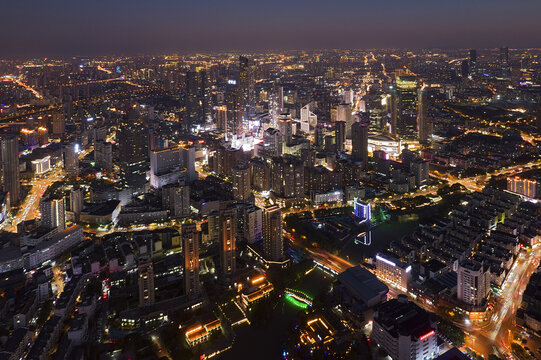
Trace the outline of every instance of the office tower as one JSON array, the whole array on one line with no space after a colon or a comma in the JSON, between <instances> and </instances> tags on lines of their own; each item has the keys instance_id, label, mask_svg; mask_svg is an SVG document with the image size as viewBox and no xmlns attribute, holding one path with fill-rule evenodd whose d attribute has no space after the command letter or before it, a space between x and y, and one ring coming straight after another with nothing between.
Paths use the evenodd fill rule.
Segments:
<instances>
[{"instance_id":1,"label":"office tower","mask_svg":"<svg viewBox=\"0 0 541 360\"><path fill-rule=\"evenodd\" d=\"M182 225L181 233L183 244L184 266L184 274L186 295L192 298L198 298L200 295L199 268L199 248L200 234L196 227L196 223L186 223Z\"/></svg>"},{"instance_id":2,"label":"office tower","mask_svg":"<svg viewBox=\"0 0 541 360\"><path fill-rule=\"evenodd\" d=\"M292 156L286 156L282 157L276 157L272 159L272 190L278 197L287 198L304 198L304 165L302 160Z\"/></svg>"},{"instance_id":3,"label":"office tower","mask_svg":"<svg viewBox=\"0 0 541 360\"><path fill-rule=\"evenodd\" d=\"M352 158L357 160L361 160L363 168L366 168L368 164L368 132L370 124L370 119L366 113L357 113L355 116L356 121L354 123L352 127Z\"/></svg>"},{"instance_id":4,"label":"office tower","mask_svg":"<svg viewBox=\"0 0 541 360\"><path fill-rule=\"evenodd\" d=\"M249 116L255 114L255 65L253 60L243 56L239 56L239 76L240 86L242 93L243 110Z\"/></svg>"},{"instance_id":5,"label":"office tower","mask_svg":"<svg viewBox=\"0 0 541 360\"><path fill-rule=\"evenodd\" d=\"M292 120L290 115L288 114L283 114L279 116L278 124L278 128L280 131L282 135L282 140L285 145L291 144L293 137L293 120Z\"/></svg>"},{"instance_id":6,"label":"office tower","mask_svg":"<svg viewBox=\"0 0 541 360\"><path fill-rule=\"evenodd\" d=\"M264 151L264 155L268 157L277 156L281 156L282 152L282 135L280 131L274 128L269 128L264 132L263 137Z\"/></svg>"},{"instance_id":7,"label":"office tower","mask_svg":"<svg viewBox=\"0 0 541 360\"><path fill-rule=\"evenodd\" d=\"M239 82L237 78L232 77L227 80L226 87L225 100L227 108L227 138L240 137L243 133L243 114L242 91Z\"/></svg>"},{"instance_id":8,"label":"office tower","mask_svg":"<svg viewBox=\"0 0 541 360\"><path fill-rule=\"evenodd\" d=\"M74 221L79 221L80 215L82 211L84 199L84 195L82 190L79 185L74 185L72 189L70 191L70 211L72 212Z\"/></svg>"},{"instance_id":9,"label":"office tower","mask_svg":"<svg viewBox=\"0 0 541 360\"><path fill-rule=\"evenodd\" d=\"M378 253L375 257L376 272L375 273L379 279L383 279L388 283L390 283L404 291L407 291L409 282L411 278L411 265L405 263L397 259L393 256L389 254Z\"/></svg>"},{"instance_id":10,"label":"office tower","mask_svg":"<svg viewBox=\"0 0 541 360\"><path fill-rule=\"evenodd\" d=\"M17 136L12 134L4 134L1 138L1 152L3 191L9 193L10 202L12 206L18 203L20 199L19 160L19 145Z\"/></svg>"},{"instance_id":11,"label":"office tower","mask_svg":"<svg viewBox=\"0 0 541 360\"><path fill-rule=\"evenodd\" d=\"M113 169L113 162L112 145L110 142L102 141L96 141L94 144L94 160L97 168L110 173Z\"/></svg>"},{"instance_id":12,"label":"office tower","mask_svg":"<svg viewBox=\"0 0 541 360\"><path fill-rule=\"evenodd\" d=\"M330 134L329 134L325 136L324 141L324 151L329 153L334 152L335 152L334 136L333 136Z\"/></svg>"},{"instance_id":13,"label":"office tower","mask_svg":"<svg viewBox=\"0 0 541 360\"><path fill-rule=\"evenodd\" d=\"M185 128L188 132L196 124L200 122L201 118L200 90L199 77L197 72L193 71L189 71L186 73L185 94L185 117L184 115Z\"/></svg>"},{"instance_id":14,"label":"office tower","mask_svg":"<svg viewBox=\"0 0 541 360\"><path fill-rule=\"evenodd\" d=\"M235 209L226 209L220 211L219 219L220 233L220 255L222 274L225 278L232 276L236 270L236 214Z\"/></svg>"},{"instance_id":15,"label":"office tower","mask_svg":"<svg viewBox=\"0 0 541 360\"><path fill-rule=\"evenodd\" d=\"M300 130L307 134L310 134L311 129L316 127L317 125L317 115L314 114L311 110L311 103L309 103L301 108L300 113Z\"/></svg>"},{"instance_id":16,"label":"office tower","mask_svg":"<svg viewBox=\"0 0 541 360\"><path fill-rule=\"evenodd\" d=\"M212 244L217 244L215 245L221 244L220 225L220 219L219 212L217 211L211 211L207 217L208 221L208 233L209 243Z\"/></svg>"},{"instance_id":17,"label":"office tower","mask_svg":"<svg viewBox=\"0 0 541 360\"><path fill-rule=\"evenodd\" d=\"M162 187L162 205L164 209L169 210L170 216L177 218L185 217L190 215L190 189L188 185L181 181L179 184L170 184Z\"/></svg>"},{"instance_id":18,"label":"office tower","mask_svg":"<svg viewBox=\"0 0 541 360\"><path fill-rule=\"evenodd\" d=\"M24 128L21 131L21 137L23 144L24 147L33 149L37 147L38 143L38 140L37 131Z\"/></svg>"},{"instance_id":19,"label":"office tower","mask_svg":"<svg viewBox=\"0 0 541 360\"><path fill-rule=\"evenodd\" d=\"M53 112L52 115L52 133L54 136L61 137L64 135L65 131L65 120L64 115L60 112Z\"/></svg>"},{"instance_id":20,"label":"office tower","mask_svg":"<svg viewBox=\"0 0 541 360\"><path fill-rule=\"evenodd\" d=\"M280 208L276 205L265 207L263 217L263 250L264 256L267 261L282 261L284 256L283 249L282 219Z\"/></svg>"},{"instance_id":21,"label":"office tower","mask_svg":"<svg viewBox=\"0 0 541 360\"><path fill-rule=\"evenodd\" d=\"M262 209L254 205L244 205L242 211L244 231L243 232L243 237L245 241L249 244L260 242L262 239L263 226Z\"/></svg>"},{"instance_id":22,"label":"office tower","mask_svg":"<svg viewBox=\"0 0 541 360\"><path fill-rule=\"evenodd\" d=\"M46 196L40 200L41 226L47 229L53 229L58 228L58 230L65 230L65 201L64 196L52 197L54 196Z\"/></svg>"},{"instance_id":23,"label":"office tower","mask_svg":"<svg viewBox=\"0 0 541 360\"><path fill-rule=\"evenodd\" d=\"M246 201L251 195L250 167L246 164L241 164L243 165L238 165L233 168L233 198L237 201Z\"/></svg>"},{"instance_id":24,"label":"office tower","mask_svg":"<svg viewBox=\"0 0 541 360\"><path fill-rule=\"evenodd\" d=\"M319 125L317 125L315 129L314 144L314 146L320 149L323 148L324 144L324 139L325 133L324 135L324 130L323 126Z\"/></svg>"},{"instance_id":25,"label":"office tower","mask_svg":"<svg viewBox=\"0 0 541 360\"><path fill-rule=\"evenodd\" d=\"M431 126L430 122L428 118L428 95L427 90L423 88L418 90L417 99L417 122L419 138L419 142L423 144L428 142L431 136Z\"/></svg>"},{"instance_id":26,"label":"office tower","mask_svg":"<svg viewBox=\"0 0 541 360\"><path fill-rule=\"evenodd\" d=\"M222 106L218 106L215 108L216 118L216 129L220 132L226 132L227 130L228 119L227 118L227 106L225 105L220 105Z\"/></svg>"},{"instance_id":27,"label":"office tower","mask_svg":"<svg viewBox=\"0 0 541 360\"><path fill-rule=\"evenodd\" d=\"M509 62L509 51L508 47L503 47L499 49L499 63L501 71L501 75L504 79L509 77L511 72Z\"/></svg>"},{"instance_id":28,"label":"office tower","mask_svg":"<svg viewBox=\"0 0 541 360\"><path fill-rule=\"evenodd\" d=\"M337 116L336 121L341 121L345 122L346 134L346 138L349 139L351 138L351 127L353 123L352 108L351 104L347 103L343 103L337 106Z\"/></svg>"},{"instance_id":29,"label":"office tower","mask_svg":"<svg viewBox=\"0 0 541 360\"><path fill-rule=\"evenodd\" d=\"M410 171L414 174L416 181L416 186L419 187L428 183L429 179L429 162L422 159L418 158L413 160L410 164Z\"/></svg>"},{"instance_id":30,"label":"office tower","mask_svg":"<svg viewBox=\"0 0 541 360\"><path fill-rule=\"evenodd\" d=\"M437 325L431 318L429 313L424 310L414 303L408 301L407 295L400 294L397 299L392 299L378 306L373 316L373 328L371 338L378 345L393 359L398 360L424 360L433 359L437 357L439 350L437 342Z\"/></svg>"},{"instance_id":31,"label":"office tower","mask_svg":"<svg viewBox=\"0 0 541 360\"><path fill-rule=\"evenodd\" d=\"M337 121L335 124L335 143L336 151L339 152L344 152L345 148L346 132L346 123L343 121Z\"/></svg>"},{"instance_id":32,"label":"office tower","mask_svg":"<svg viewBox=\"0 0 541 360\"><path fill-rule=\"evenodd\" d=\"M38 130L38 142L40 146L44 146L48 145L49 141L49 136L48 131L46 127L39 127Z\"/></svg>"},{"instance_id":33,"label":"office tower","mask_svg":"<svg viewBox=\"0 0 541 360\"><path fill-rule=\"evenodd\" d=\"M483 305L490 292L490 271L488 267L474 260L467 259L460 262L457 273L458 273L457 284L457 299L468 305L475 306Z\"/></svg>"},{"instance_id":34,"label":"office tower","mask_svg":"<svg viewBox=\"0 0 541 360\"><path fill-rule=\"evenodd\" d=\"M66 143L62 145L62 149L63 165L68 177L72 178L76 178L79 173L79 162L77 150L79 145L75 143Z\"/></svg>"},{"instance_id":35,"label":"office tower","mask_svg":"<svg viewBox=\"0 0 541 360\"><path fill-rule=\"evenodd\" d=\"M181 150L180 146L175 146L150 152L150 186L157 189L169 184L176 184L182 176L186 176L186 171L181 171Z\"/></svg>"},{"instance_id":36,"label":"office tower","mask_svg":"<svg viewBox=\"0 0 541 360\"><path fill-rule=\"evenodd\" d=\"M204 122L211 117L212 104L211 97L211 86L208 73L204 70L199 70L199 79L200 83L199 90L200 112L201 116L201 122Z\"/></svg>"},{"instance_id":37,"label":"office tower","mask_svg":"<svg viewBox=\"0 0 541 360\"><path fill-rule=\"evenodd\" d=\"M146 183L146 173L149 167L148 152L148 132L147 128L135 109L131 109L128 115L123 119L119 125L116 133L118 145L120 168L122 177L129 186L141 186Z\"/></svg>"},{"instance_id":38,"label":"office tower","mask_svg":"<svg viewBox=\"0 0 541 360\"><path fill-rule=\"evenodd\" d=\"M283 96L284 91L282 86L275 85L271 94L269 101L269 113L271 120L271 127L277 128L278 124L279 117L284 110L284 94Z\"/></svg>"},{"instance_id":39,"label":"office tower","mask_svg":"<svg viewBox=\"0 0 541 360\"><path fill-rule=\"evenodd\" d=\"M469 60L470 70L470 74L474 74L476 72L477 68L477 53L475 49L470 49L469 52Z\"/></svg>"},{"instance_id":40,"label":"office tower","mask_svg":"<svg viewBox=\"0 0 541 360\"><path fill-rule=\"evenodd\" d=\"M254 158L250 160L251 172L251 186L257 191L261 192L265 191L269 191L271 187L271 170L269 164L264 160L260 158Z\"/></svg>"},{"instance_id":41,"label":"office tower","mask_svg":"<svg viewBox=\"0 0 541 360\"><path fill-rule=\"evenodd\" d=\"M401 139L413 141L418 140L417 117L417 97L418 83L416 77L413 75L406 75L402 74L396 76L393 88L391 94L391 133Z\"/></svg>"},{"instance_id":42,"label":"office tower","mask_svg":"<svg viewBox=\"0 0 541 360\"><path fill-rule=\"evenodd\" d=\"M187 180L190 182L198 179L198 174L195 168L195 147L191 146L182 147L180 153L180 157L181 165L185 170L186 168Z\"/></svg>"},{"instance_id":43,"label":"office tower","mask_svg":"<svg viewBox=\"0 0 541 360\"><path fill-rule=\"evenodd\" d=\"M140 261L138 268L138 277L139 299L139 307L153 305L155 302L155 296L154 277L153 266L152 262L149 257L145 257L138 260Z\"/></svg>"},{"instance_id":44,"label":"office tower","mask_svg":"<svg viewBox=\"0 0 541 360\"><path fill-rule=\"evenodd\" d=\"M470 74L469 64L467 60L462 60L461 63L461 73L460 73L463 78L467 78Z\"/></svg>"}]
</instances>

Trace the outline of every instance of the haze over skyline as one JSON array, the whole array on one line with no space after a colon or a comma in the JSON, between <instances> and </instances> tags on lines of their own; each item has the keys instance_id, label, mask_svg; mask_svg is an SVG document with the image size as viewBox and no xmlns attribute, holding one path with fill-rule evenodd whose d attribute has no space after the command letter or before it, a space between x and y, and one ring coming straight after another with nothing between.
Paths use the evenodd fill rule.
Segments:
<instances>
[{"instance_id":1,"label":"haze over skyline","mask_svg":"<svg viewBox=\"0 0 541 360\"><path fill-rule=\"evenodd\" d=\"M5 34L2 51L3 57L36 56L96 55L236 50L254 51L272 49L372 48L465 48L472 47L487 48L503 46L518 48L539 46L541 2L521 0L511 3L502 0L490 1L486 0L445 2L424 0L414 1L389 0L385 2L369 1L286 1L260 2L237 0L227 2L214 0L194 1L159 0L155 1L127 0L82 2L62 0L47 2L31 0L7 2L3 5L2 28Z\"/></svg>"}]
</instances>

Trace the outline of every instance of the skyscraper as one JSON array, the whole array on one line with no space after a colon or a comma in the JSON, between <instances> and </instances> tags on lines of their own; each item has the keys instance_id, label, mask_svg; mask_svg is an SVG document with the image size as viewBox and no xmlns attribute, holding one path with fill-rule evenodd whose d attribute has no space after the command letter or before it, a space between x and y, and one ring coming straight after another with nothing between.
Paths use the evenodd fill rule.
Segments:
<instances>
[{"instance_id":1,"label":"skyscraper","mask_svg":"<svg viewBox=\"0 0 541 360\"><path fill-rule=\"evenodd\" d=\"M186 73L185 92L185 109L186 109L184 118L185 124L185 129L189 131L193 125L198 123L201 117L201 111L199 77L197 72L193 71L189 71Z\"/></svg>"},{"instance_id":2,"label":"skyscraper","mask_svg":"<svg viewBox=\"0 0 541 360\"><path fill-rule=\"evenodd\" d=\"M220 132L226 132L227 130L227 126L228 122L227 117L227 106L225 105L220 105L222 106L218 106L215 108L216 120L216 129Z\"/></svg>"},{"instance_id":3,"label":"skyscraper","mask_svg":"<svg viewBox=\"0 0 541 360\"><path fill-rule=\"evenodd\" d=\"M401 74L396 76L393 88L391 94L391 130L392 134L397 136L401 139L406 140L418 140L417 115L417 97L418 83L416 77L413 75L405 75Z\"/></svg>"},{"instance_id":4,"label":"skyscraper","mask_svg":"<svg viewBox=\"0 0 541 360\"><path fill-rule=\"evenodd\" d=\"M428 95L427 90L423 88L418 90L417 99L417 123L420 143L427 143L431 135L431 125L428 118Z\"/></svg>"},{"instance_id":5,"label":"skyscraper","mask_svg":"<svg viewBox=\"0 0 541 360\"><path fill-rule=\"evenodd\" d=\"M335 141L336 151L339 152L344 152L345 148L346 132L346 123L343 121L337 121L335 124Z\"/></svg>"},{"instance_id":6,"label":"skyscraper","mask_svg":"<svg viewBox=\"0 0 541 360\"><path fill-rule=\"evenodd\" d=\"M74 185L70 192L70 210L73 215L73 220L75 221L79 221L79 218L82 211L83 205L83 199L84 197L83 192L80 186L78 185Z\"/></svg>"},{"instance_id":7,"label":"skyscraper","mask_svg":"<svg viewBox=\"0 0 541 360\"><path fill-rule=\"evenodd\" d=\"M19 145L17 136L12 134L3 134L1 140L1 151L2 173L2 177L3 191L9 193L10 202L13 206L18 203L20 199L19 160Z\"/></svg>"},{"instance_id":8,"label":"skyscraper","mask_svg":"<svg viewBox=\"0 0 541 360\"><path fill-rule=\"evenodd\" d=\"M469 58L470 74L474 74L476 72L477 68L477 51L474 49L470 49L469 52Z\"/></svg>"},{"instance_id":9,"label":"skyscraper","mask_svg":"<svg viewBox=\"0 0 541 360\"><path fill-rule=\"evenodd\" d=\"M59 196L55 197L51 196L46 196L40 200L41 226L48 229L53 229L58 228L59 231L65 229L65 201L64 196Z\"/></svg>"},{"instance_id":10,"label":"skyscraper","mask_svg":"<svg viewBox=\"0 0 541 360\"><path fill-rule=\"evenodd\" d=\"M189 186L182 182L179 184L171 184L167 185L162 188L162 208L169 210L170 216L177 218L185 217L190 215L190 191Z\"/></svg>"},{"instance_id":11,"label":"skyscraper","mask_svg":"<svg viewBox=\"0 0 541 360\"><path fill-rule=\"evenodd\" d=\"M235 209L225 209L220 211L219 219L220 235L220 255L222 275L227 278L233 275L236 270L236 214Z\"/></svg>"},{"instance_id":12,"label":"skyscraper","mask_svg":"<svg viewBox=\"0 0 541 360\"><path fill-rule=\"evenodd\" d=\"M282 261L284 256L283 251L282 217L280 208L276 205L265 207L263 217L263 248L264 256L267 261Z\"/></svg>"},{"instance_id":13,"label":"skyscraper","mask_svg":"<svg viewBox=\"0 0 541 360\"><path fill-rule=\"evenodd\" d=\"M353 123L352 108L351 104L347 103L343 103L337 106L337 121L342 121L345 123L346 137L347 139L351 138L351 127Z\"/></svg>"},{"instance_id":14,"label":"skyscraper","mask_svg":"<svg viewBox=\"0 0 541 360\"><path fill-rule=\"evenodd\" d=\"M251 193L250 168L247 164L239 164L233 168L233 196L236 201L245 201L250 197Z\"/></svg>"},{"instance_id":15,"label":"skyscraper","mask_svg":"<svg viewBox=\"0 0 541 360\"><path fill-rule=\"evenodd\" d=\"M366 168L368 161L368 132L370 124L370 119L367 113L358 113L354 115L356 120L352 127L352 158L358 160L362 160L362 167Z\"/></svg>"},{"instance_id":16,"label":"skyscraper","mask_svg":"<svg viewBox=\"0 0 541 360\"><path fill-rule=\"evenodd\" d=\"M182 225L181 234L183 243L184 263L184 270L185 288L186 294L190 297L195 298L199 297L200 293L199 270L199 248L200 234L196 227L196 223L186 223Z\"/></svg>"},{"instance_id":17,"label":"skyscraper","mask_svg":"<svg viewBox=\"0 0 541 360\"><path fill-rule=\"evenodd\" d=\"M72 178L76 178L79 173L79 162L78 155L76 151L77 144L70 142L71 143L66 143L62 145L62 149L63 165L68 177Z\"/></svg>"},{"instance_id":18,"label":"skyscraper","mask_svg":"<svg viewBox=\"0 0 541 360\"><path fill-rule=\"evenodd\" d=\"M490 292L490 270L485 266L483 264L473 260L467 259L460 262L457 273L458 273L457 286L457 298L465 303L469 305L476 306L482 305L487 298Z\"/></svg>"},{"instance_id":19,"label":"skyscraper","mask_svg":"<svg viewBox=\"0 0 541 360\"><path fill-rule=\"evenodd\" d=\"M304 198L304 165L302 160L293 156L286 156L282 157L274 157L272 160L272 189L276 196L283 198L298 198L296 199Z\"/></svg>"},{"instance_id":20,"label":"skyscraper","mask_svg":"<svg viewBox=\"0 0 541 360\"><path fill-rule=\"evenodd\" d=\"M510 75L509 56L509 48L507 47L503 47L499 49L499 61L500 65L501 75L504 78L508 78Z\"/></svg>"},{"instance_id":21,"label":"skyscraper","mask_svg":"<svg viewBox=\"0 0 541 360\"><path fill-rule=\"evenodd\" d=\"M245 113L249 116L255 114L255 65L253 60L243 56L239 56L239 76L240 86L242 93L242 107Z\"/></svg>"},{"instance_id":22,"label":"skyscraper","mask_svg":"<svg viewBox=\"0 0 541 360\"><path fill-rule=\"evenodd\" d=\"M139 299L139 306L144 306L153 305L155 302L155 294L154 279L153 264L150 258L145 257L140 259L140 262L138 268L138 277Z\"/></svg>"},{"instance_id":23,"label":"skyscraper","mask_svg":"<svg viewBox=\"0 0 541 360\"><path fill-rule=\"evenodd\" d=\"M122 119L117 130L117 137L121 175L129 185L136 186L140 186L146 182L146 173L149 167L148 150L148 133L147 128L135 109L131 109L128 115Z\"/></svg>"}]
</instances>

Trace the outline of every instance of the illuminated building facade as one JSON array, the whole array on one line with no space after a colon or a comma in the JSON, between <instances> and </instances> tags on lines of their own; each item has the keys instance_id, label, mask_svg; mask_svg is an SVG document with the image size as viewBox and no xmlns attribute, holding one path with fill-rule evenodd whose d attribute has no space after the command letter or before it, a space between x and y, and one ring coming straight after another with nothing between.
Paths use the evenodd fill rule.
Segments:
<instances>
[{"instance_id":1,"label":"illuminated building facade","mask_svg":"<svg viewBox=\"0 0 541 360\"><path fill-rule=\"evenodd\" d=\"M281 211L279 207L275 205L264 208L263 217L263 248L264 256L267 261L282 261L284 256L283 247L282 220Z\"/></svg>"},{"instance_id":2,"label":"illuminated building facade","mask_svg":"<svg viewBox=\"0 0 541 360\"><path fill-rule=\"evenodd\" d=\"M187 295L192 298L198 298L200 294L199 269L199 242L200 234L197 230L195 223L186 223L182 225L181 234L183 243L184 263L184 275L186 296Z\"/></svg>"},{"instance_id":3,"label":"illuminated building facade","mask_svg":"<svg viewBox=\"0 0 541 360\"><path fill-rule=\"evenodd\" d=\"M416 77L412 75L404 75L397 75L393 87L391 94L391 133L401 139L412 141L418 140L419 134L417 121L418 97L418 83Z\"/></svg>"},{"instance_id":4,"label":"illuminated building facade","mask_svg":"<svg viewBox=\"0 0 541 360\"><path fill-rule=\"evenodd\" d=\"M404 291L408 290L408 284L411 278L411 265L406 264L397 259L392 256L382 253L378 253L375 258L376 272L378 278Z\"/></svg>"},{"instance_id":5,"label":"illuminated building facade","mask_svg":"<svg viewBox=\"0 0 541 360\"><path fill-rule=\"evenodd\" d=\"M392 359L399 360L428 360L436 358L438 354L437 335L437 328L435 322L432 321L428 313L412 302L409 302L406 295L398 295L398 299L392 299L380 305L374 313L372 336L372 340L384 350Z\"/></svg>"},{"instance_id":6,"label":"illuminated building facade","mask_svg":"<svg viewBox=\"0 0 541 360\"><path fill-rule=\"evenodd\" d=\"M541 198L541 183L538 179L534 178L526 178L517 176L507 178L507 190L519 194L523 195L530 198Z\"/></svg>"},{"instance_id":7,"label":"illuminated building facade","mask_svg":"<svg viewBox=\"0 0 541 360\"><path fill-rule=\"evenodd\" d=\"M142 258L138 267L138 277L139 299L139 306L144 306L153 305L155 301L155 293L154 278L153 265L151 260L146 258Z\"/></svg>"},{"instance_id":8,"label":"illuminated building facade","mask_svg":"<svg viewBox=\"0 0 541 360\"><path fill-rule=\"evenodd\" d=\"M230 277L235 273L236 269L236 216L234 208L220 211L219 225L220 227L220 255L222 274L226 277Z\"/></svg>"},{"instance_id":9,"label":"illuminated building facade","mask_svg":"<svg viewBox=\"0 0 541 360\"><path fill-rule=\"evenodd\" d=\"M9 193L9 196L11 205L15 205L20 199L20 184L19 161L19 145L17 136L12 134L4 134L1 139L1 151L2 179L3 191Z\"/></svg>"},{"instance_id":10,"label":"illuminated building facade","mask_svg":"<svg viewBox=\"0 0 541 360\"><path fill-rule=\"evenodd\" d=\"M371 207L369 203L362 202L359 198L355 198L354 201L354 215L359 219L362 221L369 222L371 221Z\"/></svg>"},{"instance_id":11,"label":"illuminated building facade","mask_svg":"<svg viewBox=\"0 0 541 360\"><path fill-rule=\"evenodd\" d=\"M488 267L474 260L467 259L460 262L457 273L457 298L464 303L471 306L482 306L486 301L490 292L490 271Z\"/></svg>"}]
</instances>

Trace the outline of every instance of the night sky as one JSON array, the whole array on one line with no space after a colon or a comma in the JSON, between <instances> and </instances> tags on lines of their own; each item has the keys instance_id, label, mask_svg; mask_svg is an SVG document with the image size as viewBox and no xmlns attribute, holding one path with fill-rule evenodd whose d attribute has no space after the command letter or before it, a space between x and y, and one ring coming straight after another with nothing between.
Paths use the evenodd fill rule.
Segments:
<instances>
[{"instance_id":1,"label":"night sky","mask_svg":"<svg viewBox=\"0 0 541 360\"><path fill-rule=\"evenodd\" d=\"M349 48L416 48L427 47L438 48L541 47L541 1L537 0L329 0L267 0L80 0L2 0L0 8L1 57L28 56L104 55L149 53L238 50Z\"/></svg>"}]
</instances>

